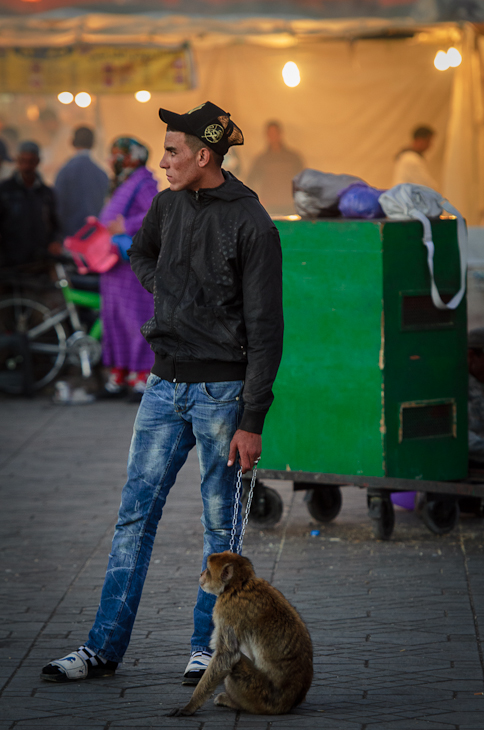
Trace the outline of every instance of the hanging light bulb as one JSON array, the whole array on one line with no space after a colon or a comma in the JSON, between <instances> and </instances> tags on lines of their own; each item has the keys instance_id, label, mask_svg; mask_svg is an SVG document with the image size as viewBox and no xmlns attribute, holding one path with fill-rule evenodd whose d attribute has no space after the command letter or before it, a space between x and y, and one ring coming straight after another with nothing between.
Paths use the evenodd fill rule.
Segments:
<instances>
[{"instance_id":1,"label":"hanging light bulb","mask_svg":"<svg viewBox=\"0 0 484 730\"><path fill-rule=\"evenodd\" d=\"M462 61L462 57L459 51L454 47L452 47L447 50L447 54L446 54L449 66L454 67L458 67Z\"/></svg>"},{"instance_id":2,"label":"hanging light bulb","mask_svg":"<svg viewBox=\"0 0 484 730\"><path fill-rule=\"evenodd\" d=\"M79 92L75 97L75 102L79 107L84 108L88 107L91 104L92 100L90 95L86 92Z\"/></svg>"},{"instance_id":3,"label":"hanging light bulb","mask_svg":"<svg viewBox=\"0 0 484 730\"><path fill-rule=\"evenodd\" d=\"M67 92L63 92L59 93L57 97L59 101L63 104L71 104L74 99L74 97L72 93L65 91Z\"/></svg>"},{"instance_id":4,"label":"hanging light bulb","mask_svg":"<svg viewBox=\"0 0 484 730\"><path fill-rule=\"evenodd\" d=\"M291 61L286 63L282 71L283 80L286 85L290 87L296 87L300 82L300 73L298 67L294 62Z\"/></svg>"},{"instance_id":5,"label":"hanging light bulb","mask_svg":"<svg viewBox=\"0 0 484 730\"><path fill-rule=\"evenodd\" d=\"M139 102L144 103L148 102L151 98L151 94L149 91L145 90L140 90L135 93L135 99Z\"/></svg>"},{"instance_id":6,"label":"hanging light bulb","mask_svg":"<svg viewBox=\"0 0 484 730\"><path fill-rule=\"evenodd\" d=\"M440 50L436 55L434 61L434 65L438 70L443 71L447 70L450 66L448 57L446 52Z\"/></svg>"}]
</instances>

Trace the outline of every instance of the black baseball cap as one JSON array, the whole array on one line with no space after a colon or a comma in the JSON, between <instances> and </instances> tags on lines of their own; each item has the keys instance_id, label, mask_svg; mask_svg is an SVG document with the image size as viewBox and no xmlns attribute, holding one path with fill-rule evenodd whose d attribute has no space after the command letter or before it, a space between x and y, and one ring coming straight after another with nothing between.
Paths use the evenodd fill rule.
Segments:
<instances>
[{"instance_id":1,"label":"black baseball cap","mask_svg":"<svg viewBox=\"0 0 484 730\"><path fill-rule=\"evenodd\" d=\"M164 109L159 109L159 115L162 121L175 130L195 136L220 155L225 155L230 147L234 145L242 145L244 141L243 133L231 119L230 114L211 102L208 101L184 114L180 114Z\"/></svg>"}]
</instances>

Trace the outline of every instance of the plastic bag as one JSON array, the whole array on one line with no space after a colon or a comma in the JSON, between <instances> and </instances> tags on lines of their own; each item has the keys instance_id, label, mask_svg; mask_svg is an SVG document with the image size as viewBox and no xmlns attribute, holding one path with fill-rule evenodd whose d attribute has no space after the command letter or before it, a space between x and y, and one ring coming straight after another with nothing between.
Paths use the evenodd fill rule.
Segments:
<instances>
[{"instance_id":1,"label":"plastic bag","mask_svg":"<svg viewBox=\"0 0 484 730\"><path fill-rule=\"evenodd\" d=\"M421 221L423 228L423 243L427 250L427 261L431 285L431 295L434 306L440 310L455 309L463 299L466 288L467 256L467 230L465 222L460 212L436 191L425 186L404 183L395 186L381 195L379 201L386 215L390 218L400 220L409 220L416 219ZM434 268L433 264L435 247L433 241L429 218L440 216L444 210L456 216L457 220L457 230L460 264L460 289L448 303L444 303L441 298L434 277Z\"/></svg>"},{"instance_id":2,"label":"plastic bag","mask_svg":"<svg viewBox=\"0 0 484 730\"><path fill-rule=\"evenodd\" d=\"M293 195L296 212L303 218L332 217L341 215L338 206L340 192L353 183L365 183L361 178L351 175L327 173L308 168L297 175L293 180Z\"/></svg>"},{"instance_id":3,"label":"plastic bag","mask_svg":"<svg viewBox=\"0 0 484 730\"><path fill-rule=\"evenodd\" d=\"M362 218L367 219L384 218L385 215L379 201L379 196L385 191L374 188L363 183L354 183L341 192L338 207L343 217L350 218Z\"/></svg>"}]
</instances>

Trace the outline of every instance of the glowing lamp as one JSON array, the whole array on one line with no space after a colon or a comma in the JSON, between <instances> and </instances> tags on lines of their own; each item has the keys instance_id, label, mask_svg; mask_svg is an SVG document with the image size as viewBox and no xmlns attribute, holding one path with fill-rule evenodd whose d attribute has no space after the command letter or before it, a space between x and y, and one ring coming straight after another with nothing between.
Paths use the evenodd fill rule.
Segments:
<instances>
[{"instance_id":1,"label":"glowing lamp","mask_svg":"<svg viewBox=\"0 0 484 730\"><path fill-rule=\"evenodd\" d=\"M149 91L145 90L140 90L135 93L135 98L138 102L143 103L144 103L148 102L151 98L151 94Z\"/></svg>"},{"instance_id":2,"label":"glowing lamp","mask_svg":"<svg viewBox=\"0 0 484 730\"><path fill-rule=\"evenodd\" d=\"M462 57L459 51L454 47L452 47L447 50L447 54L446 54L449 66L454 67L458 67L462 61Z\"/></svg>"},{"instance_id":3,"label":"glowing lamp","mask_svg":"<svg viewBox=\"0 0 484 730\"><path fill-rule=\"evenodd\" d=\"M63 92L59 93L57 97L59 101L63 104L71 104L74 99L74 97L72 93L65 91L67 92Z\"/></svg>"},{"instance_id":4,"label":"glowing lamp","mask_svg":"<svg viewBox=\"0 0 484 730\"><path fill-rule=\"evenodd\" d=\"M92 100L90 95L86 92L79 92L75 97L75 102L79 107L84 108L88 107L91 104Z\"/></svg>"},{"instance_id":5,"label":"glowing lamp","mask_svg":"<svg viewBox=\"0 0 484 730\"><path fill-rule=\"evenodd\" d=\"M440 50L436 55L434 61L434 65L438 70L443 71L447 70L450 66L448 57L446 52Z\"/></svg>"},{"instance_id":6,"label":"glowing lamp","mask_svg":"<svg viewBox=\"0 0 484 730\"><path fill-rule=\"evenodd\" d=\"M296 63L292 62L287 62L282 70L282 74L284 82L288 87L296 87L300 82L300 73Z\"/></svg>"}]
</instances>

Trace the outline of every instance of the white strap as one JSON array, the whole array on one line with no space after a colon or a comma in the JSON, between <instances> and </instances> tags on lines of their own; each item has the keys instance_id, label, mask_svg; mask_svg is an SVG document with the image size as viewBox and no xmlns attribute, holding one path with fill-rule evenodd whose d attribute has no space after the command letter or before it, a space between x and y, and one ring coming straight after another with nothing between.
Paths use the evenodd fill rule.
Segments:
<instances>
[{"instance_id":1,"label":"white strap","mask_svg":"<svg viewBox=\"0 0 484 730\"><path fill-rule=\"evenodd\" d=\"M429 219L422 212L414 207L409 213L422 222L424 231L423 242L427 249L427 260L431 282L431 295L434 306L440 310L456 309L464 297L466 286L467 258L467 230L463 217L447 200L443 200L442 203L445 210L454 214L457 219L457 234L459 251L460 267L460 289L448 303L444 303L441 298L435 282L433 261L434 257L435 248L432 237L432 233Z\"/></svg>"},{"instance_id":2,"label":"white strap","mask_svg":"<svg viewBox=\"0 0 484 730\"><path fill-rule=\"evenodd\" d=\"M88 672L88 666L86 661L80 656L78 652L75 651L61 659L49 663L61 669L69 679L86 679Z\"/></svg>"}]
</instances>

